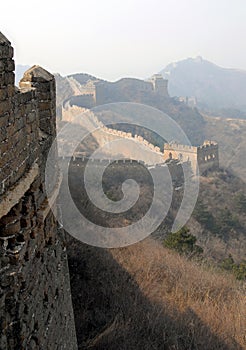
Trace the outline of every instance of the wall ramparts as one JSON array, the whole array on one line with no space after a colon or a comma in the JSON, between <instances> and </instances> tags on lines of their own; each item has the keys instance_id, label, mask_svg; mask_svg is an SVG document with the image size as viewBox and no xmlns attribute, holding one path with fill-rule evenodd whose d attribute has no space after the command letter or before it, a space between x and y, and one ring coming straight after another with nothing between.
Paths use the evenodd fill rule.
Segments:
<instances>
[{"instance_id":1,"label":"wall ramparts","mask_svg":"<svg viewBox=\"0 0 246 350\"><path fill-rule=\"evenodd\" d=\"M204 141L203 145L197 147L188 145L183 145L175 143L170 144L166 143L164 145L164 160L173 159L177 159L183 162L186 161L190 162L194 175L201 174L210 169L219 169L219 157L218 144L213 141Z\"/></svg>"},{"instance_id":2,"label":"wall ramparts","mask_svg":"<svg viewBox=\"0 0 246 350\"><path fill-rule=\"evenodd\" d=\"M58 228L55 218L48 204L45 188L45 167L48 151L56 135L55 118L55 84L54 77L42 68L37 66L32 67L24 76L18 90L14 85L14 72L13 49L9 41L0 33L0 187L0 342L0 349L11 350L20 349L75 350L77 347L70 291L69 276L63 231ZM56 163L54 163L54 181L50 183L54 210L56 206L56 198L58 194L60 178Z\"/></svg>"}]
</instances>

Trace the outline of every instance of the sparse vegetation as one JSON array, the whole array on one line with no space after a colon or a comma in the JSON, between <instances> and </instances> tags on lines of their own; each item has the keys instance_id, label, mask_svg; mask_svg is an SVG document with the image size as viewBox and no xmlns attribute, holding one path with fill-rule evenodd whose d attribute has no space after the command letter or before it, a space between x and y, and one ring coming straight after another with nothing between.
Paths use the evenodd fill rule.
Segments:
<instances>
[{"instance_id":1,"label":"sparse vegetation","mask_svg":"<svg viewBox=\"0 0 246 350\"><path fill-rule=\"evenodd\" d=\"M246 310L243 284L236 281L233 276L222 271L204 268L197 263L175 253L153 240L148 239L127 248L115 249L108 251L83 245L74 240L68 245L72 290L79 349L135 350L164 349L235 350L242 350L246 348L245 337L246 322L245 315Z\"/></svg>"},{"instance_id":2,"label":"sparse vegetation","mask_svg":"<svg viewBox=\"0 0 246 350\"><path fill-rule=\"evenodd\" d=\"M217 224L217 226L219 230L219 234L225 234L229 233L231 229L236 229L240 228L241 225L240 225L239 221L236 216L232 214L230 210L227 207L224 209L219 210L216 218Z\"/></svg>"},{"instance_id":3,"label":"sparse vegetation","mask_svg":"<svg viewBox=\"0 0 246 350\"><path fill-rule=\"evenodd\" d=\"M240 211L241 212L245 212L246 210L246 197L244 193L240 192L236 194L234 198L235 204L236 209Z\"/></svg>"},{"instance_id":4,"label":"sparse vegetation","mask_svg":"<svg viewBox=\"0 0 246 350\"><path fill-rule=\"evenodd\" d=\"M231 255L229 255L228 258L222 260L221 264L220 265L221 268L230 272L239 280L246 280L246 262L244 259L242 262L238 263L236 263Z\"/></svg>"},{"instance_id":5,"label":"sparse vegetation","mask_svg":"<svg viewBox=\"0 0 246 350\"><path fill-rule=\"evenodd\" d=\"M167 248L172 249L176 251L181 254L190 255L192 256L200 254L203 252L203 249L199 246L195 244L197 240L195 236L191 234L189 229L187 227L183 227L178 231L174 233L169 233L167 237L164 241L164 246Z\"/></svg>"},{"instance_id":6,"label":"sparse vegetation","mask_svg":"<svg viewBox=\"0 0 246 350\"><path fill-rule=\"evenodd\" d=\"M234 215L231 212L227 207L216 210L216 215L215 217L200 200L197 204L193 214L197 221L202 225L208 230L213 233L223 237L227 234L233 229L237 229L241 227L241 225L238 218Z\"/></svg>"},{"instance_id":7,"label":"sparse vegetation","mask_svg":"<svg viewBox=\"0 0 246 350\"><path fill-rule=\"evenodd\" d=\"M203 225L208 230L214 233L218 233L219 229L216 223L216 221L213 215L212 214L206 207L200 199L197 203L194 211L193 214L197 221Z\"/></svg>"},{"instance_id":8,"label":"sparse vegetation","mask_svg":"<svg viewBox=\"0 0 246 350\"><path fill-rule=\"evenodd\" d=\"M211 248L214 259L210 265L202 259L189 259L202 251L200 247L204 248L204 257L209 250L200 237L215 237L226 243L237 237L241 237L239 233L244 224L244 214L238 211L236 218L233 211L234 199L239 187L233 175L228 176L226 172L217 172L201 179L200 198L194 216L201 227L201 236L196 234L198 229L184 228L175 234L169 234L164 245L149 239L130 247L108 251L85 246L73 240L68 246L72 289L79 349L136 350L162 349L237 350L243 350L245 346L244 330L246 326L245 313L245 286L243 278L245 271L245 262L235 264L231 268L229 260L227 271L214 265L218 262L217 249L222 251L221 246ZM132 215L127 216L127 224L131 223L143 209L143 205L147 206L147 200L151 199L149 188L150 182L141 167L132 164L127 171L128 175L137 175L136 179L140 185L143 200L140 207L136 207ZM104 191L111 198L118 201L121 197L121 184L125 180L114 166L105 175L103 182ZM99 224L119 225L121 218L102 216ZM85 211L89 211L93 218L99 220L99 216L95 215L95 209L88 207L87 203L81 203ZM78 190L77 181L71 181L70 188L76 197ZM71 167L71 176L76 178L78 167ZM170 217L179 208L174 205ZM170 230L168 221L163 232ZM235 191L232 198L231 182ZM224 233L218 236L218 228ZM224 234L228 228L230 235ZM240 261L237 256L234 261ZM78 196L84 200L85 196ZM222 222L225 226L222 231ZM177 196L183 196L177 192Z\"/></svg>"}]
</instances>

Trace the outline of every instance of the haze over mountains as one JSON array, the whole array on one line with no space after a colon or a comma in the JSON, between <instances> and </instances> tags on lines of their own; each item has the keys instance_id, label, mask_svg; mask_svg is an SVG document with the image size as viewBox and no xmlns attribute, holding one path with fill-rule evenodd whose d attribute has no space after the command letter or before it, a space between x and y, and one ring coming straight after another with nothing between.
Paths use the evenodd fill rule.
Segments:
<instances>
[{"instance_id":1,"label":"haze over mountains","mask_svg":"<svg viewBox=\"0 0 246 350\"><path fill-rule=\"evenodd\" d=\"M198 106L211 110L218 110L222 108L235 108L246 112L246 71L233 69L223 68L200 57L196 58L190 58L174 63L168 65L160 72L164 77L169 80L169 92L171 96L193 96L197 98Z\"/></svg>"},{"instance_id":2,"label":"haze over mountains","mask_svg":"<svg viewBox=\"0 0 246 350\"><path fill-rule=\"evenodd\" d=\"M246 118L246 71L242 70L223 68L198 56L197 58L188 58L168 65L160 72L164 78L168 79L168 88L170 96L196 97L198 107L211 112L218 112L223 116L231 118ZM82 84L89 80L96 80L97 78L91 75L83 73L67 75L69 82L73 81L73 89L76 88L75 83ZM21 78L24 72L30 66L22 65L17 65L16 70L16 85Z\"/></svg>"},{"instance_id":3,"label":"haze over mountains","mask_svg":"<svg viewBox=\"0 0 246 350\"><path fill-rule=\"evenodd\" d=\"M57 93L57 115L60 120L62 113L61 105L65 106L67 101L72 106L76 106L84 108L91 108L100 105L117 102L123 102L138 103L151 106L165 113L175 120L184 129L192 144L199 145L203 143L204 139L203 131L204 123L203 119L197 110L191 108L183 103L169 97L168 93L164 94L155 93L155 90L145 90L145 85L151 84L138 79L130 78L123 78L118 81L113 83L104 81L99 81L103 86L101 92L96 100L88 99L90 90L86 90L86 95L84 95L84 84L89 80L90 82L96 78L82 73L63 77L56 75ZM134 118L132 115L129 122L134 124ZM102 120L103 123L110 123L110 120ZM124 131L129 132L129 130L125 130Z\"/></svg>"}]
</instances>

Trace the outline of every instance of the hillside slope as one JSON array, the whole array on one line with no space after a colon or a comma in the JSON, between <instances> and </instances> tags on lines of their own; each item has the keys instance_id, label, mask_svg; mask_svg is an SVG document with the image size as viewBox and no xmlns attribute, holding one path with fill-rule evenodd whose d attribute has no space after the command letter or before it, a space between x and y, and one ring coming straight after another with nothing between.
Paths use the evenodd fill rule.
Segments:
<instances>
[{"instance_id":1,"label":"hillside slope","mask_svg":"<svg viewBox=\"0 0 246 350\"><path fill-rule=\"evenodd\" d=\"M203 257L212 261L217 264L227 257L231 254L237 263L246 259L245 253L246 249L246 184L239 178L227 171L221 170L215 172L211 172L206 176L201 177L200 182L200 188L198 200L193 214L187 224L191 234L197 237L198 243L204 250ZM90 200L81 179L84 173L86 162L75 162L70 163L69 174L69 185L72 197L81 213L86 216L90 220L98 225L109 227L118 227L125 226L137 221L144 216L150 206L153 196L153 184L152 179L147 169L142 165L137 163L121 164L111 164L104 173L103 182L104 193L112 200L120 200L122 197L122 184L127 178L135 179L140 187L140 191L138 200L135 205L125 212L117 214L109 213L99 210ZM183 196L183 192L182 189L173 192L173 201L169 213L155 233L154 235L158 240L163 241L172 227L173 222L181 203Z\"/></svg>"},{"instance_id":2,"label":"hillside slope","mask_svg":"<svg viewBox=\"0 0 246 350\"><path fill-rule=\"evenodd\" d=\"M244 317L246 311L242 286L228 275L212 271L207 271L196 264L169 251L158 243L150 239L126 248L109 250L105 250L84 245L70 238L68 248L72 293L79 349L136 350L147 350L152 349L169 350L173 349L180 350L188 349L211 350L244 350L246 345L244 335L246 319Z\"/></svg>"},{"instance_id":3,"label":"hillside slope","mask_svg":"<svg viewBox=\"0 0 246 350\"><path fill-rule=\"evenodd\" d=\"M204 119L206 123L204 129L205 138L215 140L219 143L219 149L220 165L228 169L234 173L238 176L244 181L246 177L246 157L245 153L246 145L246 121L239 119L231 119L219 117L214 117L208 116L204 114Z\"/></svg>"}]
</instances>

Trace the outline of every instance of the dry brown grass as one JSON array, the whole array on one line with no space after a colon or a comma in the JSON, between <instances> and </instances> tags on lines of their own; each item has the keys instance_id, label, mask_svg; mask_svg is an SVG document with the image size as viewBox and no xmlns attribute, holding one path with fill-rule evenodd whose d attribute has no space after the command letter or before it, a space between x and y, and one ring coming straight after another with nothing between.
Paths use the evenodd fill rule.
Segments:
<instances>
[{"instance_id":1,"label":"dry brown grass","mask_svg":"<svg viewBox=\"0 0 246 350\"><path fill-rule=\"evenodd\" d=\"M129 349L203 349L209 350L218 349L225 350L246 349L246 309L243 285L240 285L232 276L212 271L208 271L199 265L163 248L158 242L148 239L140 243L126 248L116 249L109 251L85 246L75 241L69 245L71 276L71 280L78 338L80 349L103 349L108 350Z\"/></svg>"},{"instance_id":2,"label":"dry brown grass","mask_svg":"<svg viewBox=\"0 0 246 350\"><path fill-rule=\"evenodd\" d=\"M128 271L135 279L140 289L148 299L160 305L167 305L174 310L173 318L178 310L181 316L185 314L186 310L192 310L199 319L210 329L211 333L216 335L227 344L233 339L244 348L246 348L246 303L243 284L241 285L230 275L212 270L207 271L194 261L190 261L164 248L156 242L150 239L130 247L112 251L112 254L118 263ZM192 322L190 326L195 328L196 322ZM201 331L195 330L198 334ZM184 318L182 322L187 322Z\"/></svg>"}]
</instances>

